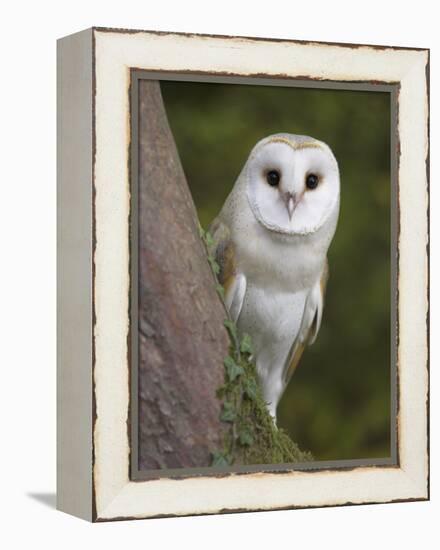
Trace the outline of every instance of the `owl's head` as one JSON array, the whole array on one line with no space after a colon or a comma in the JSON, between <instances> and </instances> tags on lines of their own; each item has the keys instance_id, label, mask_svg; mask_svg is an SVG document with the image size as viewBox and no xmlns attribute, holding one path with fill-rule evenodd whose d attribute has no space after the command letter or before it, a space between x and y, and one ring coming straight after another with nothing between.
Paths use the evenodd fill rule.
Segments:
<instances>
[{"instance_id":1,"label":"owl's head","mask_svg":"<svg viewBox=\"0 0 440 550\"><path fill-rule=\"evenodd\" d=\"M253 213L259 222L269 230L284 234L305 235L317 231L333 215L337 214L339 203L340 182L337 162L330 148L324 143L313 138L289 134L276 134L259 141L251 153L245 167L246 190L249 203Z\"/></svg>"}]
</instances>

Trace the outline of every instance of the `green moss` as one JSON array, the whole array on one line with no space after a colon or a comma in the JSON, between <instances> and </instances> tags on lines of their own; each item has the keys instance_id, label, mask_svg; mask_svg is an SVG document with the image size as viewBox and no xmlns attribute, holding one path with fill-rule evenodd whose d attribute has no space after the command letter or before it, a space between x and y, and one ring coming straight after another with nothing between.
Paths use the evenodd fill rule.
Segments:
<instances>
[{"instance_id":1,"label":"green moss","mask_svg":"<svg viewBox=\"0 0 440 550\"><path fill-rule=\"evenodd\" d=\"M217 396L222 403L220 420L227 424L223 447L213 452L212 466L293 463L313 460L311 453L301 451L299 448L283 430L277 428L267 409L258 380L252 353L252 343L249 335L239 335L235 324L228 317L224 323L230 338L229 354L224 361L224 384L217 390ZM200 235L208 250L212 248L213 241L211 235L200 228ZM208 260L215 276L219 271L215 259L208 253ZM219 284L216 289L223 300L223 288Z\"/></svg>"}]
</instances>

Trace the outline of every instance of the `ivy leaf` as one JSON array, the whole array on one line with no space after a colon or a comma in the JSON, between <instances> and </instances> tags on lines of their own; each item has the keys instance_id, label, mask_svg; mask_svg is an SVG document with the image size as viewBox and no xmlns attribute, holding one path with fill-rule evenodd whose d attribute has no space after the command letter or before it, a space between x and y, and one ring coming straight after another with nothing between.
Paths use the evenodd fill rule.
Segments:
<instances>
[{"instance_id":1,"label":"ivy leaf","mask_svg":"<svg viewBox=\"0 0 440 550\"><path fill-rule=\"evenodd\" d=\"M239 441L241 445L245 446L249 446L253 444L254 440L252 433L246 428L240 432L239 437Z\"/></svg>"},{"instance_id":2,"label":"ivy leaf","mask_svg":"<svg viewBox=\"0 0 440 550\"><path fill-rule=\"evenodd\" d=\"M235 323L229 319L227 319L224 321L224 325L227 329L232 338L236 341L237 339L237 331Z\"/></svg>"},{"instance_id":3,"label":"ivy leaf","mask_svg":"<svg viewBox=\"0 0 440 550\"><path fill-rule=\"evenodd\" d=\"M250 355L253 353L251 337L247 334L244 334L240 345L240 350L242 353L246 353Z\"/></svg>"},{"instance_id":4,"label":"ivy leaf","mask_svg":"<svg viewBox=\"0 0 440 550\"><path fill-rule=\"evenodd\" d=\"M236 413L233 406L231 402L226 402L223 404L223 408L220 416L220 420L226 422L232 422L234 421L236 417Z\"/></svg>"},{"instance_id":5,"label":"ivy leaf","mask_svg":"<svg viewBox=\"0 0 440 550\"><path fill-rule=\"evenodd\" d=\"M223 286L221 286L220 284L216 286L216 290L219 295L223 298L225 297L225 294Z\"/></svg>"},{"instance_id":6,"label":"ivy leaf","mask_svg":"<svg viewBox=\"0 0 440 550\"><path fill-rule=\"evenodd\" d=\"M244 372L244 370L241 366L236 364L233 358L229 356L227 356L224 361L224 364L227 370L228 379L232 382L233 381Z\"/></svg>"},{"instance_id":7,"label":"ivy leaf","mask_svg":"<svg viewBox=\"0 0 440 550\"><path fill-rule=\"evenodd\" d=\"M227 456L221 452L217 451L216 451L212 453L212 466L221 467L229 466L230 463Z\"/></svg>"},{"instance_id":8,"label":"ivy leaf","mask_svg":"<svg viewBox=\"0 0 440 550\"><path fill-rule=\"evenodd\" d=\"M257 386L256 381L252 378L250 378L245 381L244 388L244 392L246 396L250 399L254 401L256 399L257 395Z\"/></svg>"},{"instance_id":9,"label":"ivy leaf","mask_svg":"<svg viewBox=\"0 0 440 550\"><path fill-rule=\"evenodd\" d=\"M218 264L215 259L211 256L208 256L208 260L210 264L213 271L216 275L220 273L220 268Z\"/></svg>"},{"instance_id":10,"label":"ivy leaf","mask_svg":"<svg viewBox=\"0 0 440 550\"><path fill-rule=\"evenodd\" d=\"M214 244L214 240L211 234L207 231L205 234L205 241L208 248L212 247Z\"/></svg>"}]
</instances>

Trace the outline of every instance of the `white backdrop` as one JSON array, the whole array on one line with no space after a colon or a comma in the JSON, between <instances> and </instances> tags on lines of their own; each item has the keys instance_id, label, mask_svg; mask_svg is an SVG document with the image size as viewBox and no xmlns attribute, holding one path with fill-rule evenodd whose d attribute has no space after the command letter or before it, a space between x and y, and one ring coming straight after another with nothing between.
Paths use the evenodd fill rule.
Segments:
<instances>
[{"instance_id":1,"label":"white backdrop","mask_svg":"<svg viewBox=\"0 0 440 550\"><path fill-rule=\"evenodd\" d=\"M439 462L438 423L440 406L436 397L439 384L438 307L438 246L432 245L432 306L431 404L432 417L431 456L431 502L368 506L140 521L92 525L55 511L55 188L55 111L55 39L93 25L145 29L397 45L431 48L431 80L432 239L439 234L439 192L435 183L440 178L436 153L439 149L438 129L439 65L438 31L433 3L426 0L404 6L402 2L370 0L366 2L316 0L305 2L272 0L268 2L229 0L214 3L191 0L163 0L155 2L78 0L74 2L41 0L36 2L17 1L2 6L0 113L1 143L0 178L0 226L2 261L0 293L1 325L1 462L0 537L3 547L70 548L94 544L112 548L139 546L151 548L235 548L242 544L256 548L293 547L355 549L432 547L439 542Z\"/></svg>"}]
</instances>

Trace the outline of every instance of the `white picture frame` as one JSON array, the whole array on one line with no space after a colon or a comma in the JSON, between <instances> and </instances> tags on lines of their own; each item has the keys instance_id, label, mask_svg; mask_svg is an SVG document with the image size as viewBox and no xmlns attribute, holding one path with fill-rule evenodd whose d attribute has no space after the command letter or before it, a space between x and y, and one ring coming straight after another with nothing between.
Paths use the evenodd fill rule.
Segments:
<instances>
[{"instance_id":1,"label":"white picture frame","mask_svg":"<svg viewBox=\"0 0 440 550\"><path fill-rule=\"evenodd\" d=\"M429 444L428 421L429 384L428 329L429 193L429 50L327 43L180 34L95 28L61 39L58 44L58 236L58 509L92 521L344 505L429 499ZM128 338L130 275L130 191L129 158L130 134L130 70L184 74L188 80L202 75L233 76L249 79L263 78L328 86L355 83L395 86L397 106L396 123L398 249L397 366L397 459L396 464L281 471L254 471L225 475L196 475L177 480L165 476L157 479L137 480L130 479L130 445L128 429L130 398Z\"/></svg>"}]
</instances>

